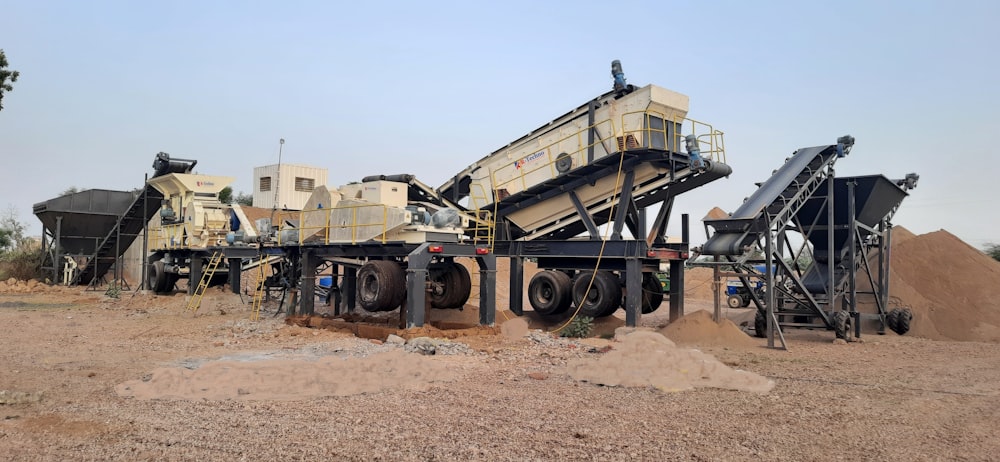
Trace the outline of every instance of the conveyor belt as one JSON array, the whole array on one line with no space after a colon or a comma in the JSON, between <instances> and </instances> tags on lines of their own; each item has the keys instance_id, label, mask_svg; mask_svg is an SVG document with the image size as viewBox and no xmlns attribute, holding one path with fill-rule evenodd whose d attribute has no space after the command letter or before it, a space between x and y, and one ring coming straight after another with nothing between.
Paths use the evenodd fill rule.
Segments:
<instances>
[{"instance_id":1,"label":"conveyor belt","mask_svg":"<svg viewBox=\"0 0 1000 462\"><path fill-rule=\"evenodd\" d=\"M715 233L703 246L702 255L731 256L741 255L746 252L746 247L757 241L761 233L766 232L770 223L786 222L820 186L827 173L827 168L844 155L843 144L801 148L749 197L729 218L705 221L715 229Z\"/></svg>"}]
</instances>

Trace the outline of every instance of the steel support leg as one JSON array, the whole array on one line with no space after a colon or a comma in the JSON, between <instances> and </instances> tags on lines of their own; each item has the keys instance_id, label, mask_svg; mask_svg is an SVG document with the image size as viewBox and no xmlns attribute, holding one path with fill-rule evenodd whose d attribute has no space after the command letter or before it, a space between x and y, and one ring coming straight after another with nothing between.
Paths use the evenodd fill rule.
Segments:
<instances>
[{"instance_id":1,"label":"steel support leg","mask_svg":"<svg viewBox=\"0 0 1000 462\"><path fill-rule=\"evenodd\" d=\"M240 294L241 290L242 263L242 259L238 258L230 258L228 261L228 278L232 293L236 294Z\"/></svg>"},{"instance_id":2,"label":"steel support leg","mask_svg":"<svg viewBox=\"0 0 1000 462\"><path fill-rule=\"evenodd\" d=\"M642 269L640 259L633 257L626 259L626 269L625 273L626 281L626 296L625 300L626 318L626 326L630 327L634 327L638 326L641 316L642 296Z\"/></svg>"},{"instance_id":3,"label":"steel support leg","mask_svg":"<svg viewBox=\"0 0 1000 462\"><path fill-rule=\"evenodd\" d=\"M190 269L188 277L188 286L187 291L188 295L193 295L202 277L203 271L203 259L201 254L197 253L193 253L190 257Z\"/></svg>"},{"instance_id":4,"label":"steel support leg","mask_svg":"<svg viewBox=\"0 0 1000 462\"><path fill-rule=\"evenodd\" d=\"M495 325L496 311L496 256L491 253L485 256L476 257L480 270L479 321L480 325L491 326Z\"/></svg>"},{"instance_id":5,"label":"steel support leg","mask_svg":"<svg viewBox=\"0 0 1000 462\"><path fill-rule=\"evenodd\" d=\"M669 321L673 322L680 318L684 315L684 260L669 260L669 279L670 283L669 296Z\"/></svg>"},{"instance_id":6,"label":"steel support leg","mask_svg":"<svg viewBox=\"0 0 1000 462\"><path fill-rule=\"evenodd\" d=\"M301 281L300 286L300 314L305 315L313 315L315 311L315 281L316 283L315 273L319 260L312 251L307 251L302 253L300 264L300 277Z\"/></svg>"},{"instance_id":7,"label":"steel support leg","mask_svg":"<svg viewBox=\"0 0 1000 462\"><path fill-rule=\"evenodd\" d=\"M342 288L343 292L345 311L349 313L354 311L356 305L357 283L357 275L358 267L344 267L344 279Z\"/></svg>"},{"instance_id":8,"label":"steel support leg","mask_svg":"<svg viewBox=\"0 0 1000 462\"><path fill-rule=\"evenodd\" d=\"M424 325L426 308L426 284L428 273L425 265L423 268L414 268L412 260L406 272L407 297L405 309L406 313L406 328L421 327Z\"/></svg>"},{"instance_id":9,"label":"steel support leg","mask_svg":"<svg viewBox=\"0 0 1000 462\"><path fill-rule=\"evenodd\" d=\"M519 256L510 257L510 273L509 296L509 308L514 314L519 316L523 315L523 298L524 282L523 259Z\"/></svg>"}]
</instances>

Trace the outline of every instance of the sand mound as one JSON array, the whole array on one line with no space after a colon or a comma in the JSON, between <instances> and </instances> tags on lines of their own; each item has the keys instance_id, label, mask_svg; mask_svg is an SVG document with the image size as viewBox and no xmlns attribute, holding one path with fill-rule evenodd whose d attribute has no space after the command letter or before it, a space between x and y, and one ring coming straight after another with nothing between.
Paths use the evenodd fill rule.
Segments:
<instances>
[{"instance_id":1,"label":"sand mound","mask_svg":"<svg viewBox=\"0 0 1000 462\"><path fill-rule=\"evenodd\" d=\"M703 219L703 220L722 219L729 218L730 214L718 207L715 207L709 211Z\"/></svg>"},{"instance_id":2,"label":"sand mound","mask_svg":"<svg viewBox=\"0 0 1000 462\"><path fill-rule=\"evenodd\" d=\"M910 306L914 313L911 334L934 339L948 339L966 341L1000 341L1000 298L994 294L1000 285L1000 263L962 241L945 230L907 238L906 232L893 235L890 290L893 301L899 305Z\"/></svg>"},{"instance_id":3,"label":"sand mound","mask_svg":"<svg viewBox=\"0 0 1000 462\"><path fill-rule=\"evenodd\" d=\"M645 387L651 386L664 391L677 391L690 390L697 387L708 387L766 393L774 387L774 382L751 372L731 369L710 355L694 350L678 348L670 340L655 332L637 331L623 337L622 342L598 359L584 359L569 363L568 373L574 379L608 386Z\"/></svg>"},{"instance_id":4,"label":"sand mound","mask_svg":"<svg viewBox=\"0 0 1000 462\"><path fill-rule=\"evenodd\" d=\"M207 363L195 369L181 367L156 369L144 379L127 381L114 388L119 396L141 399L208 400L240 399L245 400L298 400L329 396L342 396L377 392L388 388L425 390L433 383L453 381L458 377L443 362L419 355L396 350L360 358L346 359L335 357L324 357L315 361L275 359L256 361L216 361Z\"/></svg>"},{"instance_id":5,"label":"sand mound","mask_svg":"<svg viewBox=\"0 0 1000 462\"><path fill-rule=\"evenodd\" d=\"M684 345L753 347L757 345L756 341L744 333L738 326L728 319L724 319L721 324L714 321L710 311L700 310L688 314L658 331L663 335L676 343Z\"/></svg>"},{"instance_id":6,"label":"sand mound","mask_svg":"<svg viewBox=\"0 0 1000 462\"><path fill-rule=\"evenodd\" d=\"M700 267L696 267L685 270L685 286L684 294L685 298L704 301L712 301L713 297L713 272L712 268Z\"/></svg>"},{"instance_id":7,"label":"sand mound","mask_svg":"<svg viewBox=\"0 0 1000 462\"><path fill-rule=\"evenodd\" d=\"M893 246L898 245L915 237L918 236L906 228L901 226L894 226L892 229L892 234L891 238Z\"/></svg>"}]
</instances>

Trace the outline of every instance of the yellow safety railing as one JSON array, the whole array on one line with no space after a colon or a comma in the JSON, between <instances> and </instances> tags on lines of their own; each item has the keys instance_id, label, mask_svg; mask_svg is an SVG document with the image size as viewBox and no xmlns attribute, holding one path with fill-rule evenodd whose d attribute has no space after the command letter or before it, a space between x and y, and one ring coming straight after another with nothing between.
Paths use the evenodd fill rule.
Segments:
<instances>
[{"instance_id":1,"label":"yellow safety railing","mask_svg":"<svg viewBox=\"0 0 1000 462\"><path fill-rule=\"evenodd\" d=\"M600 145L608 152L616 152L608 148L607 141L613 141L617 132L612 121L608 119L589 126L573 134L558 140L540 149L527 157L538 156L542 158L532 158L530 164L526 162L522 164L515 163L515 168L519 173L506 181L497 181L497 171L490 171L491 181L495 194L502 190L509 190L508 186L516 182L520 183L520 190L528 189L527 177L544 170L548 170L549 178L555 178L561 174L555 164L565 158L570 158L572 167L587 164L587 151L592 147ZM601 128L607 128L603 132L611 135L598 138L592 143L587 141L589 131L594 130L598 133L602 133ZM572 147L575 140L575 149L565 149L567 141ZM494 196L497 203L503 197Z\"/></svg>"},{"instance_id":2,"label":"yellow safety railing","mask_svg":"<svg viewBox=\"0 0 1000 462\"><path fill-rule=\"evenodd\" d=\"M700 153L701 157L707 159L722 163L726 163L726 159L724 141L724 133L716 129L710 124L693 119L678 117L674 119L674 123L680 125L682 129L675 132L675 143L679 146L684 146L684 138L688 135L695 135L699 145Z\"/></svg>"},{"instance_id":3,"label":"yellow safety railing","mask_svg":"<svg viewBox=\"0 0 1000 462\"><path fill-rule=\"evenodd\" d=\"M701 158L726 163L723 136L723 132L715 129L709 124L684 117L668 117L665 113L648 110L620 114L617 125L611 119L598 122L537 150L532 154L522 157L513 164L516 174L509 178L498 178L498 174L509 169L498 169L490 172L495 202L503 199L502 194L514 190L522 191L537 183L537 179L529 180L532 175L544 175L543 170L548 170L547 180L563 174L557 169L557 163L567 156L574 167L586 164L588 160L586 156L589 149L599 145L608 153L641 149L662 149L677 153L686 153L684 140L687 135L694 135L699 145ZM591 143L587 142L588 135L593 129L600 137Z\"/></svg>"},{"instance_id":4,"label":"yellow safety railing","mask_svg":"<svg viewBox=\"0 0 1000 462\"><path fill-rule=\"evenodd\" d=\"M296 238L294 244L300 244L311 238L320 238L312 242L327 244L335 242L354 244L371 239L366 237L362 239L359 235L359 230L368 227L375 227L374 233L366 233L366 235L374 235L373 240L383 243L387 243L388 221L389 206L382 204L357 204L321 209L304 210L299 212L299 222L297 227L283 227L279 230L277 238L278 245L285 245L289 244L284 232L289 229L296 231ZM339 212L345 210L350 210L350 219L348 223L340 224L331 223L334 211ZM368 215L382 218L380 220L359 222L359 211L370 208L375 212ZM350 239L344 240L331 238L332 231L350 229ZM322 223L318 225L309 225L309 221ZM320 219L315 219L318 214Z\"/></svg>"},{"instance_id":5,"label":"yellow safety railing","mask_svg":"<svg viewBox=\"0 0 1000 462\"><path fill-rule=\"evenodd\" d=\"M469 226L473 232L473 243L477 244L484 240L492 252L495 235L495 211L496 201L492 201L490 197L483 186L478 184L470 185L469 210L473 215L473 219ZM481 208L492 202L495 206L493 211Z\"/></svg>"},{"instance_id":6,"label":"yellow safety railing","mask_svg":"<svg viewBox=\"0 0 1000 462\"><path fill-rule=\"evenodd\" d=\"M620 122L621 133L615 135L617 151L624 151L638 149L659 149L675 151L679 151L676 146L668 145L667 119L663 113L655 111L635 111L622 114Z\"/></svg>"},{"instance_id":7,"label":"yellow safety railing","mask_svg":"<svg viewBox=\"0 0 1000 462\"><path fill-rule=\"evenodd\" d=\"M185 228L183 223L169 225L163 225L159 227L148 227L149 234L148 243L150 249L155 250L160 250L164 249L168 250L182 248L186 247Z\"/></svg>"}]
</instances>

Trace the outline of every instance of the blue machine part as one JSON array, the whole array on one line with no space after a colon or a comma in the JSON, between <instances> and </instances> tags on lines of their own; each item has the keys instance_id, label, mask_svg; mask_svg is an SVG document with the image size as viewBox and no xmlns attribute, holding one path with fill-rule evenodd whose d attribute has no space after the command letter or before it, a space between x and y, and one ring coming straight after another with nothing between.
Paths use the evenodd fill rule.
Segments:
<instances>
[{"instance_id":1,"label":"blue machine part","mask_svg":"<svg viewBox=\"0 0 1000 462\"><path fill-rule=\"evenodd\" d=\"M695 135L692 134L685 137L685 148L688 153L692 168L697 169L703 169L705 165L704 161L700 154L700 149Z\"/></svg>"},{"instance_id":2,"label":"blue machine part","mask_svg":"<svg viewBox=\"0 0 1000 462\"><path fill-rule=\"evenodd\" d=\"M235 210L230 209L230 230L235 232L239 230L241 224Z\"/></svg>"},{"instance_id":3,"label":"blue machine part","mask_svg":"<svg viewBox=\"0 0 1000 462\"><path fill-rule=\"evenodd\" d=\"M613 60L611 66L612 66L611 73L614 79L614 90L619 91L627 89L626 79L625 79L621 64L619 60Z\"/></svg>"}]
</instances>

